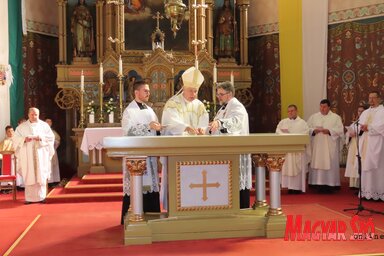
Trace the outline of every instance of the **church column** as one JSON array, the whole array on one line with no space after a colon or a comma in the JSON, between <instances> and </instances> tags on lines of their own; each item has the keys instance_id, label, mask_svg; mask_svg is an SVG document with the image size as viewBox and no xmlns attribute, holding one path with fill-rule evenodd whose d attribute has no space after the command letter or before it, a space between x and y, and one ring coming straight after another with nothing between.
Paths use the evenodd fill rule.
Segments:
<instances>
[{"instance_id":1,"label":"church column","mask_svg":"<svg viewBox=\"0 0 384 256\"><path fill-rule=\"evenodd\" d=\"M269 170L269 180L270 192L269 190L270 196L270 207L268 212L267 215L270 216L282 215L283 213L281 206L281 169L285 160L285 155L272 154L270 155L269 155L266 161L266 164Z\"/></svg>"},{"instance_id":2,"label":"church column","mask_svg":"<svg viewBox=\"0 0 384 256\"><path fill-rule=\"evenodd\" d=\"M199 5L197 21L198 25L198 33L197 40L201 42L199 45L198 49L201 50L206 49L205 44L204 42L206 38L205 37L206 33L205 28L206 28L206 24L205 20L206 20L205 0L198 0L197 4Z\"/></svg>"},{"instance_id":3,"label":"church column","mask_svg":"<svg viewBox=\"0 0 384 256\"><path fill-rule=\"evenodd\" d=\"M124 30L124 4L121 4L117 6L119 7L118 8L117 23L115 24L119 24L117 26L119 29L119 31L117 31L117 36L120 41L116 50L118 54L122 54L123 53L125 49L125 45L124 41L125 37Z\"/></svg>"},{"instance_id":4,"label":"church column","mask_svg":"<svg viewBox=\"0 0 384 256\"><path fill-rule=\"evenodd\" d=\"M105 6L106 10L106 22L104 22L105 26L105 36L106 38L110 37L114 38L112 35L112 18L113 20L112 13L112 8L114 8L114 5L112 4L108 4ZM112 42L109 40L105 40L106 44L106 51L108 51L112 49Z\"/></svg>"},{"instance_id":5,"label":"church column","mask_svg":"<svg viewBox=\"0 0 384 256\"><path fill-rule=\"evenodd\" d=\"M146 157L137 157L131 158L126 160L126 166L130 174L130 183L131 188L130 191L130 195L131 205L130 203L131 210L129 218L129 221L135 222L144 221L143 200L143 193L142 189L143 179L143 174L146 169Z\"/></svg>"},{"instance_id":6,"label":"church column","mask_svg":"<svg viewBox=\"0 0 384 256\"><path fill-rule=\"evenodd\" d=\"M67 60L67 44L66 39L67 41L66 26L66 10L67 0L57 0L58 8L58 12L59 32L58 30L59 36L59 64L66 64Z\"/></svg>"},{"instance_id":7,"label":"church column","mask_svg":"<svg viewBox=\"0 0 384 256\"><path fill-rule=\"evenodd\" d=\"M207 7L206 16L206 32L207 42L206 47L208 52L211 57L213 57L213 12L214 2L211 0L206 0Z\"/></svg>"},{"instance_id":8,"label":"church column","mask_svg":"<svg viewBox=\"0 0 384 256\"><path fill-rule=\"evenodd\" d=\"M96 47L97 53L96 51L97 57L96 55L97 60L101 59L103 58L104 48L104 36L103 32L104 16L104 1L102 0L98 0L96 4Z\"/></svg>"},{"instance_id":9,"label":"church column","mask_svg":"<svg viewBox=\"0 0 384 256\"><path fill-rule=\"evenodd\" d=\"M266 171L265 165L266 167L267 154L257 154L252 157L253 159L253 163L255 167L255 173L256 181L255 188L256 186L255 193L256 191L255 201L253 204L253 209L261 207L267 207L268 205L266 201L266 185L265 187L266 179L265 177Z\"/></svg>"},{"instance_id":10,"label":"church column","mask_svg":"<svg viewBox=\"0 0 384 256\"><path fill-rule=\"evenodd\" d=\"M248 63L248 9L250 2L249 0L239 0L237 4L239 6L240 12L240 61L241 65L247 65Z\"/></svg>"}]
</instances>

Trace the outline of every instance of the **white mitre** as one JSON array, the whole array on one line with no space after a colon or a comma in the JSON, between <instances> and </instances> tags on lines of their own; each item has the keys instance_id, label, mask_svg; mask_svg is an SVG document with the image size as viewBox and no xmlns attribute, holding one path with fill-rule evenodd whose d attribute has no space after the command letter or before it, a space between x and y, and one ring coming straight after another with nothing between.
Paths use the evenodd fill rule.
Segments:
<instances>
[{"instance_id":1,"label":"white mitre","mask_svg":"<svg viewBox=\"0 0 384 256\"><path fill-rule=\"evenodd\" d=\"M199 88L204 81L204 77L200 71L195 67L194 66L189 68L182 74L183 86L186 87L199 89Z\"/></svg>"}]
</instances>

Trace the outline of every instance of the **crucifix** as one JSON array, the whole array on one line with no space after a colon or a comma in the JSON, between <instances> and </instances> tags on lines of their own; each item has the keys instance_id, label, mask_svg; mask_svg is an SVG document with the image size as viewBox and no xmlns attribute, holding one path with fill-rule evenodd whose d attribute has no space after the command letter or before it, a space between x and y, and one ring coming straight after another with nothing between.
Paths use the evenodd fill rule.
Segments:
<instances>
[{"instance_id":1,"label":"crucifix","mask_svg":"<svg viewBox=\"0 0 384 256\"><path fill-rule=\"evenodd\" d=\"M156 29L159 30L159 20L165 18L158 12L157 11L156 16L152 16L152 18L157 20L157 25Z\"/></svg>"},{"instance_id":2,"label":"crucifix","mask_svg":"<svg viewBox=\"0 0 384 256\"><path fill-rule=\"evenodd\" d=\"M203 201L206 201L208 199L207 192L207 188L212 187L216 188L220 187L220 183L219 182L213 183L207 183L207 171L205 170L202 171L203 180L202 184L196 184L192 183L188 186L192 189L195 188L202 188L203 190L203 198L202 196Z\"/></svg>"}]
</instances>

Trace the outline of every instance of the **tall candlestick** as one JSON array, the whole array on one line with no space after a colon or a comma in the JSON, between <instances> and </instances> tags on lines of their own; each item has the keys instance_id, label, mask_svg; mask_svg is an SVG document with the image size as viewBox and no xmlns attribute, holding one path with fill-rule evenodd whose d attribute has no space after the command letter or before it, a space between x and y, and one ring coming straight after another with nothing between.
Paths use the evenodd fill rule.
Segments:
<instances>
[{"instance_id":1,"label":"tall candlestick","mask_svg":"<svg viewBox=\"0 0 384 256\"><path fill-rule=\"evenodd\" d=\"M234 85L234 76L233 71L231 71L230 78L231 83Z\"/></svg>"},{"instance_id":2,"label":"tall candlestick","mask_svg":"<svg viewBox=\"0 0 384 256\"><path fill-rule=\"evenodd\" d=\"M123 73L123 68L121 55L120 54L119 61L119 75L122 75Z\"/></svg>"},{"instance_id":3,"label":"tall candlestick","mask_svg":"<svg viewBox=\"0 0 384 256\"><path fill-rule=\"evenodd\" d=\"M80 87L81 91L84 91L84 78L83 69L81 72L81 82Z\"/></svg>"},{"instance_id":4,"label":"tall candlestick","mask_svg":"<svg viewBox=\"0 0 384 256\"><path fill-rule=\"evenodd\" d=\"M213 83L217 83L217 68L216 63L214 63L213 72Z\"/></svg>"},{"instance_id":5,"label":"tall candlestick","mask_svg":"<svg viewBox=\"0 0 384 256\"><path fill-rule=\"evenodd\" d=\"M100 74L99 73L100 76L100 83L103 83L103 65L101 61L99 70Z\"/></svg>"}]
</instances>

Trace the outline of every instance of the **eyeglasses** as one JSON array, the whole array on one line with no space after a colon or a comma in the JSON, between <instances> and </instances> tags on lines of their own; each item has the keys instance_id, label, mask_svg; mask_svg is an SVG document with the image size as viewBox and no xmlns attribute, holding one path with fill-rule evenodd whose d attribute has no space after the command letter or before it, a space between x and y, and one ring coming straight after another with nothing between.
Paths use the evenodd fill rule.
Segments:
<instances>
[{"instance_id":1,"label":"eyeglasses","mask_svg":"<svg viewBox=\"0 0 384 256\"><path fill-rule=\"evenodd\" d=\"M216 93L218 94L216 95L221 97L230 93L228 92L224 93Z\"/></svg>"}]
</instances>

